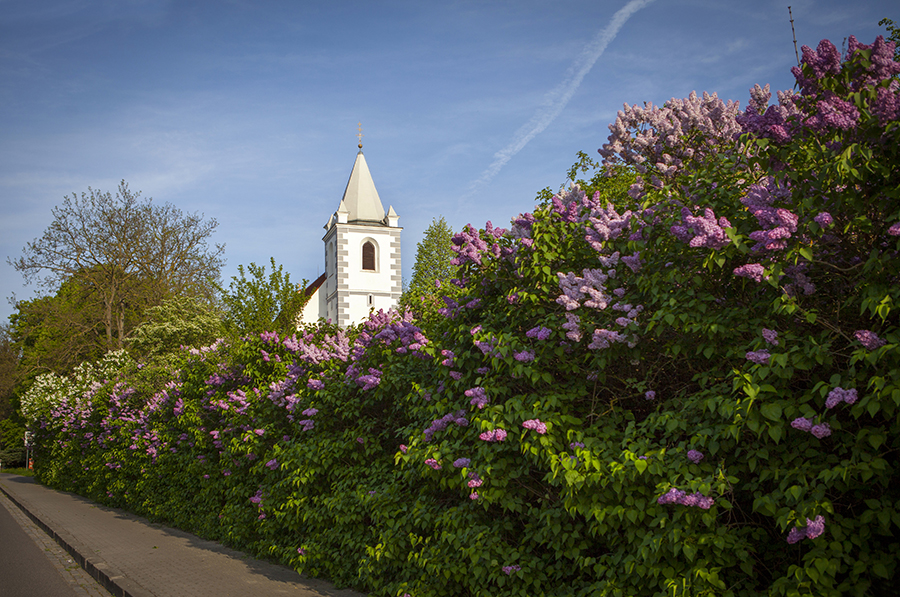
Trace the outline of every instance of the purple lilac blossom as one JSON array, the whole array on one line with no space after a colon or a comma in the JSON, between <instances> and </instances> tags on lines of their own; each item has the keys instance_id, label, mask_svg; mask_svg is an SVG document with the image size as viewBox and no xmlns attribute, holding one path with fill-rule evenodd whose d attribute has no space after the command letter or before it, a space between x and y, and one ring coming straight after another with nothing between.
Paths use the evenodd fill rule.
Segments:
<instances>
[{"instance_id":1,"label":"purple lilac blossom","mask_svg":"<svg viewBox=\"0 0 900 597\"><path fill-rule=\"evenodd\" d=\"M511 575L513 572L517 572L521 570L521 567L518 565L508 565L510 566L506 566L502 567L502 571L507 575Z\"/></svg>"},{"instance_id":2,"label":"purple lilac blossom","mask_svg":"<svg viewBox=\"0 0 900 597\"><path fill-rule=\"evenodd\" d=\"M821 212L814 217L814 221L823 228L827 228L833 224L833 219L831 215L827 212Z\"/></svg>"},{"instance_id":3,"label":"purple lilac blossom","mask_svg":"<svg viewBox=\"0 0 900 597\"><path fill-rule=\"evenodd\" d=\"M645 400L653 400L655 399L657 394L654 390L650 390L646 392L645 393Z\"/></svg>"},{"instance_id":4,"label":"purple lilac blossom","mask_svg":"<svg viewBox=\"0 0 900 597\"><path fill-rule=\"evenodd\" d=\"M695 464L697 464L704 458L704 454L696 450L693 449L688 451L687 456L689 460Z\"/></svg>"},{"instance_id":5,"label":"purple lilac blossom","mask_svg":"<svg viewBox=\"0 0 900 597\"><path fill-rule=\"evenodd\" d=\"M827 409L831 409L838 405L839 403L844 402L850 405L854 404L857 399L857 390L853 389L845 390L839 387L835 387L828 394L825 405Z\"/></svg>"},{"instance_id":6,"label":"purple lilac blossom","mask_svg":"<svg viewBox=\"0 0 900 597\"><path fill-rule=\"evenodd\" d=\"M275 470L278 468L278 464L277 459L272 459L265 464L265 466L271 470Z\"/></svg>"},{"instance_id":7,"label":"purple lilac blossom","mask_svg":"<svg viewBox=\"0 0 900 597\"><path fill-rule=\"evenodd\" d=\"M798 417L791 422L791 427L792 427L801 431L808 432L812 429L813 424L812 421L804 417Z\"/></svg>"},{"instance_id":8,"label":"purple lilac blossom","mask_svg":"<svg viewBox=\"0 0 900 597\"><path fill-rule=\"evenodd\" d=\"M815 519L811 520L807 518L806 521L807 524L805 528L801 528L793 527L790 531L786 539L789 544L794 544L805 538L814 539L822 535L824 532L825 521L823 516L817 515Z\"/></svg>"},{"instance_id":9,"label":"purple lilac blossom","mask_svg":"<svg viewBox=\"0 0 900 597\"><path fill-rule=\"evenodd\" d=\"M888 229L888 234L894 236L900 236L900 222L898 222L894 224Z\"/></svg>"},{"instance_id":10,"label":"purple lilac blossom","mask_svg":"<svg viewBox=\"0 0 900 597\"><path fill-rule=\"evenodd\" d=\"M455 468L466 468L470 466L471 460L468 458L459 458L452 463Z\"/></svg>"},{"instance_id":11,"label":"purple lilac blossom","mask_svg":"<svg viewBox=\"0 0 900 597\"><path fill-rule=\"evenodd\" d=\"M675 504L701 508L707 511L715 502L714 498L705 496L699 493L688 494L682 490L673 487L665 494L659 497L657 501L660 505L671 504Z\"/></svg>"},{"instance_id":12,"label":"purple lilac blossom","mask_svg":"<svg viewBox=\"0 0 900 597\"><path fill-rule=\"evenodd\" d=\"M529 350L525 350L520 352L513 352L514 359L521 362L532 362L535 358L535 353Z\"/></svg>"},{"instance_id":13,"label":"purple lilac blossom","mask_svg":"<svg viewBox=\"0 0 900 597\"><path fill-rule=\"evenodd\" d=\"M741 277L746 277L758 283L762 280L765 271L762 265L758 264L747 264L733 269L733 275Z\"/></svg>"},{"instance_id":14,"label":"purple lilac blossom","mask_svg":"<svg viewBox=\"0 0 900 597\"><path fill-rule=\"evenodd\" d=\"M324 389L325 385L321 380L315 379L310 379L307 383L307 388L314 390L320 390Z\"/></svg>"},{"instance_id":15,"label":"purple lilac blossom","mask_svg":"<svg viewBox=\"0 0 900 597\"><path fill-rule=\"evenodd\" d=\"M542 326L538 326L531 329L526 332L526 337L530 338L534 338L540 340L546 340L550 337L552 330L548 328Z\"/></svg>"},{"instance_id":16,"label":"purple lilac blossom","mask_svg":"<svg viewBox=\"0 0 900 597\"><path fill-rule=\"evenodd\" d=\"M878 337L874 332L867 330L857 330L853 336L869 351L873 351L885 345L886 341Z\"/></svg>"},{"instance_id":17,"label":"purple lilac blossom","mask_svg":"<svg viewBox=\"0 0 900 597\"><path fill-rule=\"evenodd\" d=\"M569 444L570 449L574 450L577 448L583 448L585 447L584 443L576 441L574 441Z\"/></svg>"},{"instance_id":18,"label":"purple lilac blossom","mask_svg":"<svg viewBox=\"0 0 900 597\"><path fill-rule=\"evenodd\" d=\"M811 429L810 428L810 433L820 440L831 435L832 432L830 426L826 423L820 423L822 424L813 425Z\"/></svg>"},{"instance_id":19,"label":"purple lilac blossom","mask_svg":"<svg viewBox=\"0 0 900 597\"><path fill-rule=\"evenodd\" d=\"M763 328L762 333L763 339L769 344L775 346L779 346L778 336L778 332L776 331L765 328Z\"/></svg>"},{"instance_id":20,"label":"purple lilac blossom","mask_svg":"<svg viewBox=\"0 0 900 597\"><path fill-rule=\"evenodd\" d=\"M482 410L490 401L486 394L486 391L481 387L474 387L464 392L465 396L472 398L469 403Z\"/></svg>"},{"instance_id":21,"label":"purple lilac blossom","mask_svg":"<svg viewBox=\"0 0 900 597\"><path fill-rule=\"evenodd\" d=\"M758 351L751 351L746 353L746 359L754 363L762 365L768 364L770 357L770 353L766 350L762 350Z\"/></svg>"}]
</instances>

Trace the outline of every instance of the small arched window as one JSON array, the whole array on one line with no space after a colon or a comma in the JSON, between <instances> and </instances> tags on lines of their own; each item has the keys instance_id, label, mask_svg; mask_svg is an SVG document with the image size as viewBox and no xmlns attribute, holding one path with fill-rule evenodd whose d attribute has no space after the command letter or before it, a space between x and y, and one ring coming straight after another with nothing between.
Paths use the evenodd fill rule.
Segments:
<instances>
[{"instance_id":1,"label":"small arched window","mask_svg":"<svg viewBox=\"0 0 900 597\"><path fill-rule=\"evenodd\" d=\"M366 241L362 247L362 269L366 271L376 271L375 246L371 241Z\"/></svg>"}]
</instances>

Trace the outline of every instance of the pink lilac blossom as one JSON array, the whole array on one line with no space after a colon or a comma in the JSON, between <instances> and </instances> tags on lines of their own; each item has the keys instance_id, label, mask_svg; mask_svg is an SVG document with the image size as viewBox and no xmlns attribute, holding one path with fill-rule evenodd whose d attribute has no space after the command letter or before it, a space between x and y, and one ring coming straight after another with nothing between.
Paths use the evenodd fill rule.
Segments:
<instances>
[{"instance_id":1,"label":"pink lilac blossom","mask_svg":"<svg viewBox=\"0 0 900 597\"><path fill-rule=\"evenodd\" d=\"M900 222L898 222L894 224L888 229L888 234L894 236L900 236Z\"/></svg>"},{"instance_id":2,"label":"pink lilac blossom","mask_svg":"<svg viewBox=\"0 0 900 597\"><path fill-rule=\"evenodd\" d=\"M497 429L493 430L484 432L479 435L480 439L487 442L501 442L505 440L507 436L507 432L503 429Z\"/></svg>"},{"instance_id":3,"label":"pink lilac blossom","mask_svg":"<svg viewBox=\"0 0 900 597\"><path fill-rule=\"evenodd\" d=\"M405 454L408 452L408 448L406 445L402 444L399 447L399 451L400 449L401 453Z\"/></svg>"},{"instance_id":4,"label":"pink lilac blossom","mask_svg":"<svg viewBox=\"0 0 900 597\"><path fill-rule=\"evenodd\" d=\"M468 472L468 479L467 486L471 489L477 488L483 485L483 480L477 473L473 472Z\"/></svg>"},{"instance_id":5,"label":"pink lilac blossom","mask_svg":"<svg viewBox=\"0 0 900 597\"><path fill-rule=\"evenodd\" d=\"M425 460L425 464L435 470L441 470L442 468L441 464L436 460L433 458L429 458Z\"/></svg>"},{"instance_id":6,"label":"pink lilac blossom","mask_svg":"<svg viewBox=\"0 0 900 597\"><path fill-rule=\"evenodd\" d=\"M479 497L480 497L478 493L473 491L469 496L469 499L474 501L479 499Z\"/></svg>"},{"instance_id":7,"label":"pink lilac blossom","mask_svg":"<svg viewBox=\"0 0 900 597\"><path fill-rule=\"evenodd\" d=\"M533 419L531 420L527 420L522 423L522 425L525 429L529 429L534 431L539 434L546 434L547 430L546 424L542 422L538 419Z\"/></svg>"},{"instance_id":8,"label":"pink lilac blossom","mask_svg":"<svg viewBox=\"0 0 900 597\"><path fill-rule=\"evenodd\" d=\"M853 336L869 351L873 351L885 345L886 341L878 337L878 335L871 331L867 330L857 330Z\"/></svg>"}]
</instances>

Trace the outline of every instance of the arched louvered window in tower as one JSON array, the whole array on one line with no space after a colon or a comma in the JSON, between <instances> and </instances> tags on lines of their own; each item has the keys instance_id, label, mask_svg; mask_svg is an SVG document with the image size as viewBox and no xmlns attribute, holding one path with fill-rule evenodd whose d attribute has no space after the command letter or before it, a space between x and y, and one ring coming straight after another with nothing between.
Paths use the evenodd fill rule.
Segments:
<instances>
[{"instance_id":1,"label":"arched louvered window in tower","mask_svg":"<svg viewBox=\"0 0 900 597\"><path fill-rule=\"evenodd\" d=\"M366 241L362 247L362 269L366 271L376 271L375 246L371 241Z\"/></svg>"}]
</instances>

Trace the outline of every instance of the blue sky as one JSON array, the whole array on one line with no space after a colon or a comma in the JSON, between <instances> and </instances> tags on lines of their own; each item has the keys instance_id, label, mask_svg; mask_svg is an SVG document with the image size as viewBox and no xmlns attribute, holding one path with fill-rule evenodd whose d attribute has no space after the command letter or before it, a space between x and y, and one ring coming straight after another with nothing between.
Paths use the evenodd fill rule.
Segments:
<instances>
[{"instance_id":1,"label":"blue sky","mask_svg":"<svg viewBox=\"0 0 900 597\"><path fill-rule=\"evenodd\" d=\"M705 90L746 105L749 88L758 83L785 90L794 84L789 70L795 61L787 6L790 1L799 45L830 39L839 47L849 34L867 44L885 31L876 24L884 16L900 23L900 15L873 1L802 0L742 2L727 0L357 1L0 0L0 265L0 297L30 298L35 292L7 262L51 224L51 209L67 195L92 188L112 192L123 178L135 192L220 222L213 241L226 244L224 280L236 274L238 264L267 263L272 256L296 279L313 279L323 270L322 227L341 199L357 149L357 123L362 121L364 152L385 208L393 204L403 227L403 270L409 278L417 245L433 217L444 216L456 231L467 223L506 225L513 216L532 209L538 190L560 187L579 150L595 155L623 103L657 103ZM14 309L2 300L0 316L4 322Z\"/></svg>"}]
</instances>

